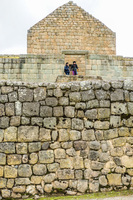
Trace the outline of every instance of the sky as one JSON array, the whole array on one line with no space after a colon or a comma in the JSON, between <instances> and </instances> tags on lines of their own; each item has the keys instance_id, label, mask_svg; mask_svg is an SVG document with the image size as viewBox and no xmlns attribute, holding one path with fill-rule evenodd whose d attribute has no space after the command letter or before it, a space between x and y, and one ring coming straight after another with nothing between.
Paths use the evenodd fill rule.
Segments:
<instances>
[{"instance_id":1,"label":"sky","mask_svg":"<svg viewBox=\"0 0 133 200\"><path fill-rule=\"evenodd\" d=\"M70 0L0 0L0 54L27 54L27 32L32 26L52 12L57 8L62 5L68 2ZM72 1L81 7L90 14L97 18L114 32L116 33L116 54L121 56L128 57L133 57L133 0L74 0Z\"/></svg>"}]
</instances>

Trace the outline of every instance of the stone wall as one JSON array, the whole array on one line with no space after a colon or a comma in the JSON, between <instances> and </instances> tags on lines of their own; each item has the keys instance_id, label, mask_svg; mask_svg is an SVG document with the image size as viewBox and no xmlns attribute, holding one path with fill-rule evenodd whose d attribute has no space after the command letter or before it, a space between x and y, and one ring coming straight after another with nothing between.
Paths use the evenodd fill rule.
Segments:
<instances>
[{"instance_id":1,"label":"stone wall","mask_svg":"<svg viewBox=\"0 0 133 200\"><path fill-rule=\"evenodd\" d=\"M30 195L38 195L61 192L68 194L87 193L91 192L104 191L119 189L132 189L133 185L133 92L133 81L109 81L93 80L80 82L62 83L25 84L20 82L0 82L0 198L6 198L10 197L15 198L27 197Z\"/></svg>"},{"instance_id":2,"label":"stone wall","mask_svg":"<svg viewBox=\"0 0 133 200\"><path fill-rule=\"evenodd\" d=\"M27 53L34 54L62 54L62 50L88 50L92 54L97 54L116 55L116 37L115 33L97 19L75 4L71 1L58 8L46 17L33 26L28 30L27 39Z\"/></svg>"},{"instance_id":3,"label":"stone wall","mask_svg":"<svg viewBox=\"0 0 133 200\"><path fill-rule=\"evenodd\" d=\"M132 79L133 75L133 58L127 58L120 56L95 55L88 54L90 52L78 51L66 51L61 55L5 55L0 55L0 80L12 80L28 82L55 82L58 76L64 74L64 68L65 62L69 61L71 65L74 58L76 60L79 68L78 73L79 76L99 76L106 80L130 79ZM67 82L68 81L75 80L75 77L64 77L63 80Z\"/></svg>"}]
</instances>

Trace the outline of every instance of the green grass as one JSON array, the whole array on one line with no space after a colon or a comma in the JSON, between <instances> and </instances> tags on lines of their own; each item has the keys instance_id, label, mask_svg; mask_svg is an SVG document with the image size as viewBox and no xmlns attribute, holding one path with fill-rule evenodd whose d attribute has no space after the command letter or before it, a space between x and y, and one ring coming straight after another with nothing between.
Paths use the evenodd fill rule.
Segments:
<instances>
[{"instance_id":1,"label":"green grass","mask_svg":"<svg viewBox=\"0 0 133 200\"><path fill-rule=\"evenodd\" d=\"M133 190L126 190L122 191L116 191L106 192L98 193L88 194L80 196L59 196L55 195L55 196L50 195L52 196L48 196L38 199L41 200L64 200L62 199L69 200L80 200L84 199L82 200L101 198L101 200L102 200L102 198L112 197L123 196L133 195ZM33 200L31 197L30 199L26 199L29 200Z\"/></svg>"}]
</instances>

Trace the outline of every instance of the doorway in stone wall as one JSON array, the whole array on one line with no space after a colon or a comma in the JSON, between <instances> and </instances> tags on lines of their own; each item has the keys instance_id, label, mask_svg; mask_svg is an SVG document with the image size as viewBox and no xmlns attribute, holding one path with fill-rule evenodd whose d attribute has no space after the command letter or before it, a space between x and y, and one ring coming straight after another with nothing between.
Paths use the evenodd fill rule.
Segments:
<instances>
[{"instance_id":1,"label":"doorway in stone wall","mask_svg":"<svg viewBox=\"0 0 133 200\"><path fill-rule=\"evenodd\" d=\"M68 62L69 64L70 70L74 60L75 62L76 60L76 64L78 65L78 71L77 69L78 75L84 75L82 76L86 75L86 59L87 61L86 56L88 55L88 51L64 51L61 53L65 54L65 63ZM71 75L73 74L71 73L70 73Z\"/></svg>"}]
</instances>

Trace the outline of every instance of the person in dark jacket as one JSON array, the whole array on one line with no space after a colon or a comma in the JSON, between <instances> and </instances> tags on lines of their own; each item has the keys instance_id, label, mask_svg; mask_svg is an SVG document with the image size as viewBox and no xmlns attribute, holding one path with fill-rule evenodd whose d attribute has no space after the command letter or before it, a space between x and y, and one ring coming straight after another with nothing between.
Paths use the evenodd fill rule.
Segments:
<instances>
[{"instance_id":1,"label":"person in dark jacket","mask_svg":"<svg viewBox=\"0 0 133 200\"><path fill-rule=\"evenodd\" d=\"M71 67L72 72L73 70L73 75L77 75L77 71L78 67L75 60L74 62L73 60L73 65Z\"/></svg>"},{"instance_id":2,"label":"person in dark jacket","mask_svg":"<svg viewBox=\"0 0 133 200\"><path fill-rule=\"evenodd\" d=\"M64 71L66 75L69 75L70 73L69 67L69 63L67 62L64 68Z\"/></svg>"}]
</instances>

